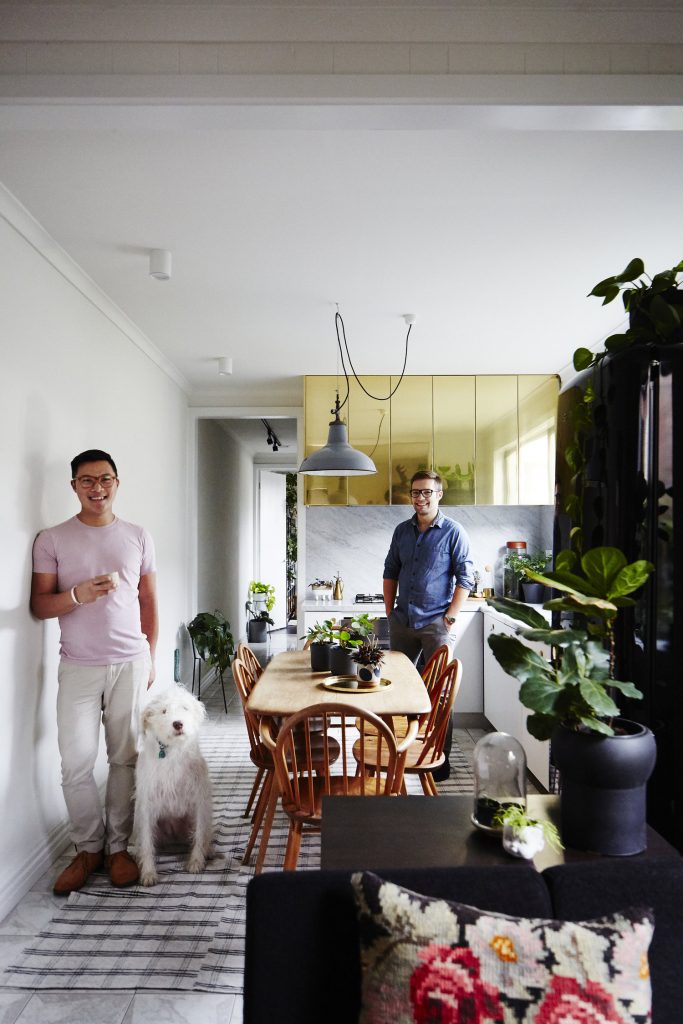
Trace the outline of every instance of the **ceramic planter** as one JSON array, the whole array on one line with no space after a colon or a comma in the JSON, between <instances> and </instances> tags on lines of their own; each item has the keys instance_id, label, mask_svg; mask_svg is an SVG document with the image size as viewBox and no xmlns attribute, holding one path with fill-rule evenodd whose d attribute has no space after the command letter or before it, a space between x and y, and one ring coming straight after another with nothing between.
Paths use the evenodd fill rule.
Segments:
<instances>
[{"instance_id":1,"label":"ceramic planter","mask_svg":"<svg viewBox=\"0 0 683 1024\"><path fill-rule=\"evenodd\" d=\"M310 644L311 668L312 672L321 672L330 670L330 657L331 645L327 643L314 642Z\"/></svg>"},{"instance_id":2,"label":"ceramic planter","mask_svg":"<svg viewBox=\"0 0 683 1024\"><path fill-rule=\"evenodd\" d=\"M615 856L626 856L642 852L646 847L646 784L654 768L656 757L656 743L653 733L644 726L626 719L615 719L613 723L616 734L610 737L594 733L575 732L562 726L555 730L552 739L552 755L561 777L561 833L564 844L570 848Z\"/></svg>"},{"instance_id":3,"label":"ceramic planter","mask_svg":"<svg viewBox=\"0 0 683 1024\"><path fill-rule=\"evenodd\" d=\"M359 683L359 687L370 687L379 685L381 675L381 665L371 665L355 663L355 670Z\"/></svg>"},{"instance_id":4,"label":"ceramic planter","mask_svg":"<svg viewBox=\"0 0 683 1024\"><path fill-rule=\"evenodd\" d=\"M248 622L248 641L252 643L262 643L266 641L267 637L267 632L268 622L265 620L259 620L253 619Z\"/></svg>"},{"instance_id":5,"label":"ceramic planter","mask_svg":"<svg viewBox=\"0 0 683 1024\"><path fill-rule=\"evenodd\" d=\"M537 604L541 604L543 600L545 588L543 584L532 582L522 582L521 587L523 595L523 599L525 603Z\"/></svg>"},{"instance_id":6,"label":"ceramic planter","mask_svg":"<svg viewBox=\"0 0 683 1024\"><path fill-rule=\"evenodd\" d=\"M517 826L505 824L503 828L502 844L504 849L512 855L525 859L532 859L546 845L542 825L533 825Z\"/></svg>"},{"instance_id":7,"label":"ceramic planter","mask_svg":"<svg viewBox=\"0 0 683 1024\"><path fill-rule=\"evenodd\" d=\"M352 656L354 648L345 648L338 645L331 646L330 657L330 670L333 675L356 675L356 664Z\"/></svg>"}]
</instances>

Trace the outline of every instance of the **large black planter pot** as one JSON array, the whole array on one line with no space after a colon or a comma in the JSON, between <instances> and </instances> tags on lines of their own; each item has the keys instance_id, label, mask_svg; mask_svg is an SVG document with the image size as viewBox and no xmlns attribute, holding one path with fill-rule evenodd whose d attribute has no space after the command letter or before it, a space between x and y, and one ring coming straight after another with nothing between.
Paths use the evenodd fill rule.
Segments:
<instances>
[{"instance_id":1,"label":"large black planter pot","mask_svg":"<svg viewBox=\"0 0 683 1024\"><path fill-rule=\"evenodd\" d=\"M646 849L646 784L654 768L656 757L656 743L653 733L644 726L626 719L614 719L613 726L618 733L613 736L575 732L563 727L556 729L552 738L552 751L555 764L560 772L561 790L561 833L564 844L570 848L613 856L629 856Z\"/></svg>"},{"instance_id":2,"label":"large black planter pot","mask_svg":"<svg viewBox=\"0 0 683 1024\"><path fill-rule=\"evenodd\" d=\"M352 657L353 649L345 648L335 645L331 647L330 658L330 670L333 675L355 675L355 668L356 664Z\"/></svg>"},{"instance_id":3,"label":"large black planter pot","mask_svg":"<svg viewBox=\"0 0 683 1024\"><path fill-rule=\"evenodd\" d=\"M331 645L328 643L322 643L314 642L310 644L311 670L314 672L330 671L330 657Z\"/></svg>"},{"instance_id":4,"label":"large black planter pot","mask_svg":"<svg viewBox=\"0 0 683 1024\"><path fill-rule=\"evenodd\" d=\"M253 619L248 621L248 641L252 643L262 643L267 641L267 632L268 622L265 620L257 620Z\"/></svg>"}]
</instances>

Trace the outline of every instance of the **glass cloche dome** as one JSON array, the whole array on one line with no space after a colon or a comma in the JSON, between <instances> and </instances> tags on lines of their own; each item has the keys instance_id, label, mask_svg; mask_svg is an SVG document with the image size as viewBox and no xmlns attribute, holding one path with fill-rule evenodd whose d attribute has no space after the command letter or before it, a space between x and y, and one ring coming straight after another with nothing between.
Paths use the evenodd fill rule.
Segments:
<instances>
[{"instance_id":1,"label":"glass cloche dome","mask_svg":"<svg viewBox=\"0 0 683 1024\"><path fill-rule=\"evenodd\" d=\"M512 736L503 732L492 732L478 740L473 753L473 767L475 779L475 793L472 820L475 825L485 830L502 831L502 827L492 824L496 812L512 804L518 804L526 811L526 756L522 745Z\"/></svg>"}]
</instances>

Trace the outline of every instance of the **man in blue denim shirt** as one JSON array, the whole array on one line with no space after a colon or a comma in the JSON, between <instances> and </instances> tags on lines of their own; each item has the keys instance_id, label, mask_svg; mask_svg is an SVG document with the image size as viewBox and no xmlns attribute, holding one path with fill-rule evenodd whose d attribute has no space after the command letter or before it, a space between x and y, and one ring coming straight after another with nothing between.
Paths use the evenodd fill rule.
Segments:
<instances>
[{"instance_id":1,"label":"man in blue denim shirt","mask_svg":"<svg viewBox=\"0 0 683 1024\"><path fill-rule=\"evenodd\" d=\"M461 526L441 513L438 506L443 494L441 477L430 471L419 471L411 480L411 497L415 513L412 518L396 527L385 562L383 588L386 613L389 619L391 649L402 651L415 662L422 651L425 662L440 645L447 644L452 658L455 641L455 624L458 613L474 584L468 536Z\"/></svg>"},{"instance_id":2,"label":"man in blue denim shirt","mask_svg":"<svg viewBox=\"0 0 683 1024\"><path fill-rule=\"evenodd\" d=\"M438 506L443 494L441 477L433 471L420 471L412 477L410 494L415 513L411 519L396 526L384 567L383 593L389 628L391 649L400 651L416 662L422 652L425 663L439 646L446 644L449 649L449 659L453 657L457 614L474 585L472 562L470 558L469 538L461 526L441 513ZM448 778L450 772L449 757L452 740L452 724L451 720L444 749L447 762L433 774L436 781Z\"/></svg>"}]
</instances>

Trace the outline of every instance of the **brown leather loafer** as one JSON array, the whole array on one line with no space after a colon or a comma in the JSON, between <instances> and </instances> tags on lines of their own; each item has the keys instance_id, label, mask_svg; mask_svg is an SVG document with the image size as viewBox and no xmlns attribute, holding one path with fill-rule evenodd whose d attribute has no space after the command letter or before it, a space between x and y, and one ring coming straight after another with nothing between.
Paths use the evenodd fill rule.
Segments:
<instances>
[{"instance_id":1,"label":"brown leather loafer","mask_svg":"<svg viewBox=\"0 0 683 1024\"><path fill-rule=\"evenodd\" d=\"M72 892L81 889L91 874L101 868L103 864L103 851L93 852L81 851L60 874L54 883L53 892L58 895L66 895Z\"/></svg>"},{"instance_id":2,"label":"brown leather loafer","mask_svg":"<svg viewBox=\"0 0 683 1024\"><path fill-rule=\"evenodd\" d=\"M139 879L139 868L135 861L127 851L120 851L105 857L105 863L112 885L119 887L125 887L136 883Z\"/></svg>"}]
</instances>

